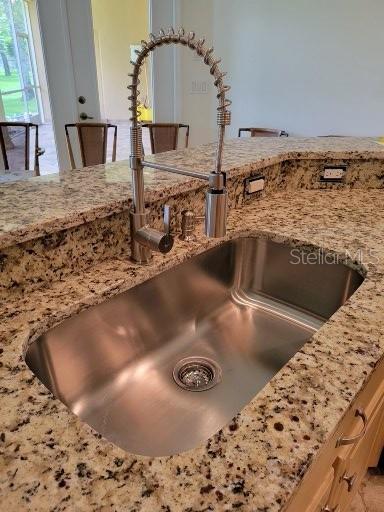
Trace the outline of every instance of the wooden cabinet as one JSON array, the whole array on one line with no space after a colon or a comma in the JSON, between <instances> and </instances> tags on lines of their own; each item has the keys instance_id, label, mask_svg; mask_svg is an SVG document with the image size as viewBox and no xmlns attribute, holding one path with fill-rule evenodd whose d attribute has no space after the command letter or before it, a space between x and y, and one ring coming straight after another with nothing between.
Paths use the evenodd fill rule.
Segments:
<instances>
[{"instance_id":1,"label":"wooden cabinet","mask_svg":"<svg viewBox=\"0 0 384 512\"><path fill-rule=\"evenodd\" d=\"M346 469L340 480L342 489L339 501L341 512L347 512L352 498L357 491L366 473L367 468L373 465L376 465L383 445L383 438L382 427L384 404L384 400L381 400L380 405L372 413L364 436L351 451L346 460Z\"/></svg>"},{"instance_id":2,"label":"wooden cabinet","mask_svg":"<svg viewBox=\"0 0 384 512\"><path fill-rule=\"evenodd\" d=\"M306 509L314 512L320 512L321 508L325 507L328 502L334 478L334 472L333 467L326 475L323 481L320 485L318 490L313 496L312 502Z\"/></svg>"},{"instance_id":3,"label":"wooden cabinet","mask_svg":"<svg viewBox=\"0 0 384 512\"><path fill-rule=\"evenodd\" d=\"M349 512L350 504L364 477L368 467L373 467L377 465L384 442L384 360L380 365L376 368L368 382L356 399L328 443L324 446L308 471L299 487L285 508L285 512Z\"/></svg>"}]
</instances>

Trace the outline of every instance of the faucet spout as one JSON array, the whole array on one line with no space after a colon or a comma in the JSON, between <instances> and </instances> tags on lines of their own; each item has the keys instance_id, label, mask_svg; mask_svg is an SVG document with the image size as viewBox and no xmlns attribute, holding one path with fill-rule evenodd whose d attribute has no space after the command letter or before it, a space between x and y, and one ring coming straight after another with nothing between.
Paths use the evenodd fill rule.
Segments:
<instances>
[{"instance_id":1,"label":"faucet spout","mask_svg":"<svg viewBox=\"0 0 384 512\"><path fill-rule=\"evenodd\" d=\"M147 215L144 204L144 190L143 167L145 166L194 177L201 179L208 180L209 186L206 196L206 211L205 234L210 237L223 237L226 233L226 221L227 203L226 176L222 171L222 158L225 130L225 126L230 125L231 117L229 109L231 101L226 98L226 94L230 87L224 84L223 79L227 75L219 70L220 59L215 60L213 56L213 48L206 48L204 39L195 40L195 32L185 33L184 29L179 29L177 33L171 27L166 34L162 29L157 36L150 33L150 41L141 41L141 50L136 50L137 58L135 62L131 61L134 71L130 74L131 83L128 87L131 92L129 97L131 116L131 123L130 136L131 148L130 165L132 170L133 202L133 209L131 213L131 233L132 257L136 262L145 263L150 260L152 250L167 252L172 248L171 236L168 232L166 242L157 231L148 226ZM139 78L141 67L149 53L156 48L168 44L181 44L191 49L201 57L212 75L217 92L218 105L217 110L218 138L214 169L208 174L185 170L170 166L144 161L142 147L142 131L141 124L138 120L139 94L138 87L140 83Z\"/></svg>"}]
</instances>

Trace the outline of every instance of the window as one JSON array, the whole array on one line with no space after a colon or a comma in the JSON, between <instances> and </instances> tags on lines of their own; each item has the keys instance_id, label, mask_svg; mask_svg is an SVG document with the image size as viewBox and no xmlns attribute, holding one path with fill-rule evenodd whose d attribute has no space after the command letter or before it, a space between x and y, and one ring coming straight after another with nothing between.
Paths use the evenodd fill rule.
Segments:
<instances>
[{"instance_id":1,"label":"window","mask_svg":"<svg viewBox=\"0 0 384 512\"><path fill-rule=\"evenodd\" d=\"M22 121L40 123L42 122L40 91L37 76L35 59L29 19L27 0L0 0L0 116L9 121Z\"/></svg>"}]
</instances>

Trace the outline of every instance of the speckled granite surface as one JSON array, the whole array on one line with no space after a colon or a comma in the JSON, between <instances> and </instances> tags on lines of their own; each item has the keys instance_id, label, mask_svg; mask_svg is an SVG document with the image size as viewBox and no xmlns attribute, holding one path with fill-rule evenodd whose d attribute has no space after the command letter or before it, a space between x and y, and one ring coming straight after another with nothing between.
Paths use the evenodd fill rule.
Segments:
<instances>
[{"instance_id":1,"label":"speckled granite surface","mask_svg":"<svg viewBox=\"0 0 384 512\"><path fill-rule=\"evenodd\" d=\"M130 243L129 222L129 210L124 210L89 222L54 232L8 247L0 248L0 298L7 298L8 293L22 292L28 288L29 292L42 287L53 281L110 258L123 257ZM327 165L345 165L347 169L343 183L325 183L318 180L323 169L325 160L318 159L290 160L247 171L239 170L237 175L227 179L229 208L234 208L276 191L304 189L329 189L384 188L384 159L344 159L326 159ZM200 215L204 214L205 183L201 182L186 192L173 191L171 195L152 202L148 206L150 213L150 224L159 229L163 227L162 212L165 201L172 208L172 231L180 230L181 211L189 209ZM244 194L244 178L250 175L263 175L265 183L264 191L250 197Z\"/></svg>"},{"instance_id":2,"label":"speckled granite surface","mask_svg":"<svg viewBox=\"0 0 384 512\"><path fill-rule=\"evenodd\" d=\"M360 248L367 274L365 281L352 297L241 412L236 419L199 448L177 456L152 459L128 454L101 438L72 414L42 386L25 365L23 355L27 344L48 327L76 311L136 284L188 257L220 242L200 237L194 244L186 244L178 240L174 251L166 256L157 255L149 267L138 267L121 257L102 262L28 295L11 298L2 305L0 330L1 336L1 381L0 452L1 456L0 487L2 509L10 511L57 511L191 512L232 510L269 512L280 511L323 444L327 440L384 353L384 206L382 190L355 189L346 191L325 190L276 193L230 213L228 237L263 235L282 241L323 246L330 250L355 255Z\"/></svg>"},{"instance_id":3,"label":"speckled granite surface","mask_svg":"<svg viewBox=\"0 0 384 512\"><path fill-rule=\"evenodd\" d=\"M115 164L28 179L13 183L0 183L0 248L5 247L90 221L122 211L128 207L131 200L131 178L127 162L120 162ZM223 167L231 176L240 176L272 164L299 159L340 159L344 158L361 160L384 159L384 147L367 138L302 138L298 139L290 138L238 139L229 140L225 143ZM146 197L147 202L156 201L167 195L186 192L202 186L201 181L183 176L156 171L148 169L145 173ZM211 144L197 148L151 156L147 158L173 165L181 165L188 169L209 172L213 166L216 144Z\"/></svg>"}]
</instances>

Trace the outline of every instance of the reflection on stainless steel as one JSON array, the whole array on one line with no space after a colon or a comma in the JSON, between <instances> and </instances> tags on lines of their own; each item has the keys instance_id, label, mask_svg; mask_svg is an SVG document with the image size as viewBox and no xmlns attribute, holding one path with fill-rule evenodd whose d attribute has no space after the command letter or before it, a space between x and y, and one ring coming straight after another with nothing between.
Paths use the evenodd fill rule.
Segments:
<instances>
[{"instance_id":1,"label":"reflection on stainless steel","mask_svg":"<svg viewBox=\"0 0 384 512\"><path fill-rule=\"evenodd\" d=\"M103 303L65 321L45 334L30 346L26 356L27 364L43 383L76 414L109 440L130 452L152 456L167 455L181 452L199 446L234 417L361 284L363 278L355 271L341 264L290 264L290 247L261 239L248 238L227 242ZM221 372L221 382L201 393L192 393L176 384L173 372L181 360L191 357L214 361ZM203 373L197 368L197 374L183 374L189 384L202 385L212 377L207 366Z\"/></svg>"},{"instance_id":2,"label":"reflection on stainless steel","mask_svg":"<svg viewBox=\"0 0 384 512\"><path fill-rule=\"evenodd\" d=\"M131 149L130 164L132 171L133 201L134 207L130 214L131 246L131 258L138 263L149 263L152 251L168 252L172 247L171 235L167 235L166 243L162 243L164 238L162 233L157 233L148 226L148 217L144 203L144 183L143 166L189 176L208 181L209 187L206 193L206 235L212 237L223 237L226 233L227 193L225 185L226 177L222 170L222 158L225 130L225 126L230 125L231 115L229 108L231 101L226 98L226 94L230 87L224 84L223 80L226 74L220 71L219 65L222 60L213 57L213 48L204 47L205 39L196 39L194 32L185 33L184 29L179 29L177 33L171 27L167 33L161 30L158 35L150 34L150 41L141 41L141 49L136 51L137 57L135 61L131 61L134 70L130 75L131 83L128 87L130 94L129 98L131 115L130 141ZM138 87L140 83L139 76L144 62L150 53L159 47L172 44L182 45L194 51L208 67L217 91L218 106L217 111L218 137L215 166L213 170L208 174L143 160L142 127L138 119L139 115Z\"/></svg>"}]
</instances>

